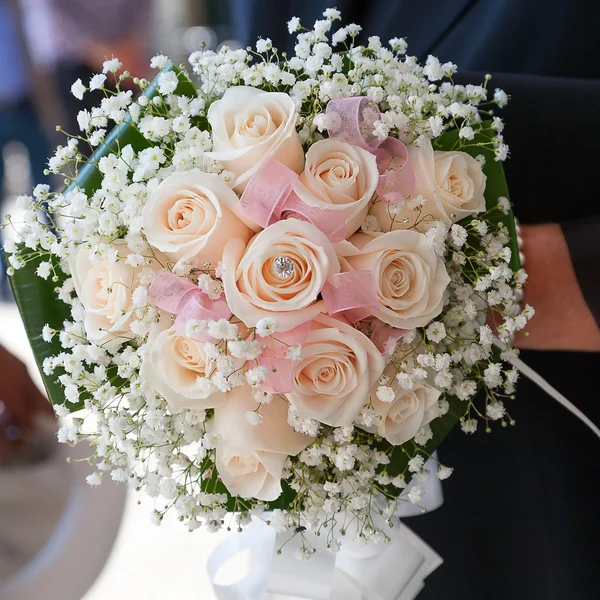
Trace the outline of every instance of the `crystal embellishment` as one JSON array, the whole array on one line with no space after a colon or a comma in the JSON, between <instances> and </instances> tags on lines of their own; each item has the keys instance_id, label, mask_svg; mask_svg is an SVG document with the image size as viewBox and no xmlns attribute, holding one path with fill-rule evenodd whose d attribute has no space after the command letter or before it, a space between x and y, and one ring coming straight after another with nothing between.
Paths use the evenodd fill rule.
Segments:
<instances>
[{"instance_id":1,"label":"crystal embellishment","mask_svg":"<svg viewBox=\"0 0 600 600\"><path fill-rule=\"evenodd\" d=\"M283 279L287 279L293 274L294 270L294 265L293 261L289 258L284 256L280 256L275 259L274 264L275 273L279 278Z\"/></svg>"}]
</instances>

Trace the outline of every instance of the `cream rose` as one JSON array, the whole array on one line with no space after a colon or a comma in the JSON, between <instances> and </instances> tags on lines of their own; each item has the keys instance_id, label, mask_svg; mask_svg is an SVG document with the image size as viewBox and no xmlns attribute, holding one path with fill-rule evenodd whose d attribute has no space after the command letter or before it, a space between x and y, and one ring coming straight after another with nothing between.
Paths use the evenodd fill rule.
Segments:
<instances>
[{"instance_id":1,"label":"cream rose","mask_svg":"<svg viewBox=\"0 0 600 600\"><path fill-rule=\"evenodd\" d=\"M369 209L369 205L378 185L379 175L376 158L374 155L363 149L335 139L325 139L317 142L311 146L306 155L306 165L293 189L300 199L310 206L336 213L346 226L346 237L348 237L360 227Z\"/></svg>"},{"instance_id":2,"label":"cream rose","mask_svg":"<svg viewBox=\"0 0 600 600\"><path fill-rule=\"evenodd\" d=\"M218 175L195 171L172 174L161 183L150 197L143 210L142 218L144 231L150 245L164 253L169 258L177 262L183 262L196 266L203 267L205 262L210 262L214 269L222 258L223 249L228 239L237 238L246 243L254 233L235 214L239 200L237 196Z\"/></svg>"},{"instance_id":3,"label":"cream rose","mask_svg":"<svg viewBox=\"0 0 600 600\"><path fill-rule=\"evenodd\" d=\"M283 467L288 456L295 456L313 442L313 438L296 432L288 423L288 403L280 397L274 397L270 403L260 405L259 412L264 421L257 425L250 425L245 417L246 412L256 410L257 404L252 395L251 389L246 386L235 388L228 393L227 402L221 407L215 409L213 417L207 425L207 430L220 436L216 448L216 466L221 480L232 495L272 502L279 497L282 491L281 482Z\"/></svg>"},{"instance_id":4,"label":"cream rose","mask_svg":"<svg viewBox=\"0 0 600 600\"><path fill-rule=\"evenodd\" d=\"M151 336L148 341L149 348L143 362L140 374L148 387L160 393L170 406L177 408L200 409L220 407L226 400L226 394L209 385L203 386L198 384L198 378L208 377L216 369L214 362L207 356L203 343L195 341L179 334L174 325Z\"/></svg>"},{"instance_id":5,"label":"cream rose","mask_svg":"<svg viewBox=\"0 0 600 600\"><path fill-rule=\"evenodd\" d=\"M304 162L304 154L300 140L296 131L296 110L294 102L288 94L277 92L267 92L251 87L240 86L227 89L222 98L211 105L208 111L207 118L212 130L213 148L206 156L220 162L224 168L234 173L237 177L234 188L238 193L242 192L253 174L264 159L271 156L297 173L301 173Z\"/></svg>"},{"instance_id":6,"label":"cream rose","mask_svg":"<svg viewBox=\"0 0 600 600\"><path fill-rule=\"evenodd\" d=\"M223 257L223 283L227 301L232 312L249 327L254 327L261 318L270 317L276 319L277 331L286 331L310 320L323 311L324 305L318 297L328 277L339 272L339 263L331 243L322 232L310 223L294 219L287 219L273 224L257 235L247 246L239 239L233 240L226 245Z\"/></svg>"},{"instance_id":7,"label":"cream rose","mask_svg":"<svg viewBox=\"0 0 600 600\"><path fill-rule=\"evenodd\" d=\"M428 138L423 140L420 146L408 146L409 158L416 177L416 182L411 199L421 194L425 201L420 214L411 207L409 201L399 212L382 202L377 202L371 211L379 221L384 231L410 228L418 218L423 224L428 220L421 221L427 215L447 223L454 223L472 214L485 211L485 197L486 177L479 163L467 153L460 151L434 151Z\"/></svg>"},{"instance_id":8,"label":"cream rose","mask_svg":"<svg viewBox=\"0 0 600 600\"><path fill-rule=\"evenodd\" d=\"M409 329L426 325L441 313L443 306L443 294L450 281L444 262L435 252L432 245L424 234L406 229L385 233L356 233L343 247L340 252L347 255L346 259L351 267L356 270L367 270L372 272L379 302L379 306L374 315L382 321L396 328Z\"/></svg>"},{"instance_id":9,"label":"cream rose","mask_svg":"<svg viewBox=\"0 0 600 600\"><path fill-rule=\"evenodd\" d=\"M331 426L341 426L351 424L367 402L370 391L381 375L385 366L385 360L369 338L356 329L322 313L313 320L307 342L303 344L301 358L293 368L292 392L286 395L288 399L301 416L312 418Z\"/></svg>"},{"instance_id":10,"label":"cream rose","mask_svg":"<svg viewBox=\"0 0 600 600\"><path fill-rule=\"evenodd\" d=\"M395 379L395 371L393 367L388 367L390 371L390 377L393 381L392 386L396 394L392 402L381 402L373 392L371 399L375 412L379 418L379 423L369 428L362 428L373 433L377 433L394 445L400 445L412 439L421 427L426 425L439 416L438 400L441 392L425 382L417 383L412 391L407 391L400 387Z\"/></svg>"},{"instance_id":11,"label":"cream rose","mask_svg":"<svg viewBox=\"0 0 600 600\"><path fill-rule=\"evenodd\" d=\"M124 245L112 247L116 251L122 254L115 261L110 257L103 258L93 255L91 250L80 247L69 256L69 263L75 290L85 309L84 325L88 339L95 344L104 344L122 336L131 335L129 326L134 315L134 306L131 295L137 286L138 269L126 264L123 256L130 253Z\"/></svg>"}]
</instances>

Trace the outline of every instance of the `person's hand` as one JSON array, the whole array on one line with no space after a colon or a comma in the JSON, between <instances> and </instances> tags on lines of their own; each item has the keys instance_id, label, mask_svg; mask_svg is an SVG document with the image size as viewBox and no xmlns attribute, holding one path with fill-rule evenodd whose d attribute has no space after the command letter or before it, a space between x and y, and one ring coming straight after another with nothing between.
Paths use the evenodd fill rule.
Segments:
<instances>
[{"instance_id":1,"label":"person's hand","mask_svg":"<svg viewBox=\"0 0 600 600\"><path fill-rule=\"evenodd\" d=\"M535 309L535 315L524 331L517 334L516 347L528 349L565 350L600 351L600 331L591 312L584 299L570 258L568 246L558 223L522 227L523 246L526 259L524 267L528 274L528 278L524 288L524 301Z\"/></svg>"},{"instance_id":2,"label":"person's hand","mask_svg":"<svg viewBox=\"0 0 600 600\"><path fill-rule=\"evenodd\" d=\"M41 393L31 379L25 365L0 345L0 463L8 451L17 450L20 444L34 432L34 420L40 413L52 415L53 411L49 403Z\"/></svg>"}]
</instances>

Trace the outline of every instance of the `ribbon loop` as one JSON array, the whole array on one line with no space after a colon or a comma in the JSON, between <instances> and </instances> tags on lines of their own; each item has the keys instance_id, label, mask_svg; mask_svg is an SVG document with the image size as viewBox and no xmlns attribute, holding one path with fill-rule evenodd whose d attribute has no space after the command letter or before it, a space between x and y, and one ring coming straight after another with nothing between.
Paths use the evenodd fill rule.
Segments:
<instances>
[{"instance_id":1,"label":"ribbon loop","mask_svg":"<svg viewBox=\"0 0 600 600\"><path fill-rule=\"evenodd\" d=\"M333 244L342 241L346 238L346 229L344 219L336 212L311 206L301 200L293 190L284 204L282 214L282 218L288 218L292 217L307 221L319 229Z\"/></svg>"},{"instance_id":2,"label":"ribbon loop","mask_svg":"<svg viewBox=\"0 0 600 600\"><path fill-rule=\"evenodd\" d=\"M379 148L377 154L377 163L380 174L377 189L378 196L387 204L398 204L405 201L414 188L416 179L414 171L411 167L407 147L397 138L388 137Z\"/></svg>"},{"instance_id":3,"label":"ribbon loop","mask_svg":"<svg viewBox=\"0 0 600 600\"><path fill-rule=\"evenodd\" d=\"M257 338L265 347L257 362L268 369L268 376L260 385L261 390L268 393L290 393L292 389L292 372L294 361L288 357L288 351L290 347L301 346L305 344L310 330L310 321L285 332L276 333L276 338Z\"/></svg>"},{"instance_id":4,"label":"ribbon loop","mask_svg":"<svg viewBox=\"0 0 600 600\"><path fill-rule=\"evenodd\" d=\"M327 552L325 536L318 537L310 530L290 538L289 532L276 535L271 527L259 522L254 523L240 533L234 533L215 548L208 560L207 569L217 600L274 600L278 598L293 598L311 600L414 600L424 584L425 580L442 562L441 557L404 524L395 518L391 529L382 517L375 516L379 526L390 538L389 543L359 543L347 538L339 553ZM243 577L228 585L217 581L217 574L221 574L230 563L230 559L244 551L251 554L248 558L252 566ZM295 555L303 546L306 537L310 546L317 550L318 556L306 561L298 560ZM235 568L232 564L225 575L232 575ZM357 533L346 538L359 537Z\"/></svg>"},{"instance_id":5,"label":"ribbon loop","mask_svg":"<svg viewBox=\"0 0 600 600\"><path fill-rule=\"evenodd\" d=\"M397 138L389 137L382 141L375 136L374 131L376 122L381 118L381 114L374 100L368 97L354 97L350 98L331 99L327 105L326 114L329 120L328 133L330 138L335 138L359 147L376 155L378 168L380 175L376 194L387 204L397 204L403 202L414 189L415 181L415 175L410 163L408 151L404 143Z\"/></svg>"},{"instance_id":6,"label":"ribbon loop","mask_svg":"<svg viewBox=\"0 0 600 600\"><path fill-rule=\"evenodd\" d=\"M382 355L387 356L393 353L399 340L413 330L411 330L394 328L384 323L378 319L374 319L374 324L370 339L380 352Z\"/></svg>"},{"instance_id":7,"label":"ribbon loop","mask_svg":"<svg viewBox=\"0 0 600 600\"><path fill-rule=\"evenodd\" d=\"M379 305L377 294L371 271L362 270L341 273L331 276L327 281L321 292L329 315L333 316L340 315L345 317L353 324L373 314Z\"/></svg>"},{"instance_id":8,"label":"ribbon loop","mask_svg":"<svg viewBox=\"0 0 600 600\"><path fill-rule=\"evenodd\" d=\"M334 99L330 100L326 109L326 115L329 121L328 133L330 138L334 138L362 148L374 154L381 143L374 135L374 124L381 116L376 103L369 96Z\"/></svg>"},{"instance_id":9,"label":"ribbon loop","mask_svg":"<svg viewBox=\"0 0 600 600\"><path fill-rule=\"evenodd\" d=\"M177 314L192 295L200 291L198 287L189 281L170 272L163 271L158 273L154 278L150 286L148 293L151 303L162 310L170 313Z\"/></svg>"},{"instance_id":10,"label":"ribbon loop","mask_svg":"<svg viewBox=\"0 0 600 600\"><path fill-rule=\"evenodd\" d=\"M239 207L240 212L264 229L281 218L282 207L289 196L298 175L286 166L269 156L263 162L249 181L241 197Z\"/></svg>"},{"instance_id":11,"label":"ribbon loop","mask_svg":"<svg viewBox=\"0 0 600 600\"><path fill-rule=\"evenodd\" d=\"M226 319L232 315L225 298L214 300L210 298L201 290L191 282L170 272L164 271L157 274L151 284L148 293L150 301L153 305L165 311L176 315L175 326L181 335L186 336L186 323L190 320L199 320L204 321ZM194 339L201 341L208 341L208 336L202 336Z\"/></svg>"},{"instance_id":12,"label":"ribbon loop","mask_svg":"<svg viewBox=\"0 0 600 600\"><path fill-rule=\"evenodd\" d=\"M288 218L297 218L311 223L326 235L333 244L345 239L345 225L343 220L337 212L311 206L299 198L293 191L298 175L293 171L270 156L259 167L250 180L240 200L239 209L246 217L264 229L275 222Z\"/></svg>"}]
</instances>

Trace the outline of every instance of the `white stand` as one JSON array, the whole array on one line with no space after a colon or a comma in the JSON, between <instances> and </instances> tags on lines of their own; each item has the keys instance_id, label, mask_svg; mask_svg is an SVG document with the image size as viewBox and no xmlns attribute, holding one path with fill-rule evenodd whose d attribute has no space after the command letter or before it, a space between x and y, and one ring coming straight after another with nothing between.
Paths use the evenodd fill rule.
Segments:
<instances>
[{"instance_id":1,"label":"white stand","mask_svg":"<svg viewBox=\"0 0 600 600\"><path fill-rule=\"evenodd\" d=\"M387 530L393 541L376 545L358 546L348 540L336 556L325 549L323 539L306 532L309 543L317 549L317 554L307 561L298 560L294 554L301 547L300 535L288 542L289 534L276 535L272 528L258 521L241 533L233 534L215 549L208 562L208 571L217 600L413 600L422 588L426 577L442 563L442 559L406 526L397 521L393 530ZM243 553L249 555L250 561L245 576L230 584L216 581L218 572L227 566L238 575L243 567L231 564ZM284 545L281 555L275 552Z\"/></svg>"}]
</instances>

